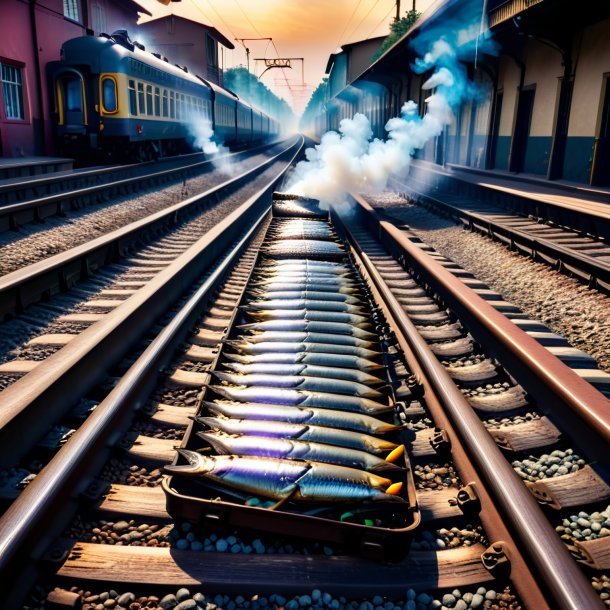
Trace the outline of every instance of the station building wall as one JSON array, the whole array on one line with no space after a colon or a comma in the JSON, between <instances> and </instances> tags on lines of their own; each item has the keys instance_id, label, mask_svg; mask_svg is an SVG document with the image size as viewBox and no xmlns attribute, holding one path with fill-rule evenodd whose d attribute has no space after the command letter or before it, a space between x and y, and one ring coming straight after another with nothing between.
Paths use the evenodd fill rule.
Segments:
<instances>
[{"instance_id":1,"label":"station building wall","mask_svg":"<svg viewBox=\"0 0 610 610\"><path fill-rule=\"evenodd\" d=\"M575 35L575 46L580 38L578 51L570 116L568 126L568 134L563 169L563 177L567 180L586 183L590 181L595 145L595 141L600 132L606 82L610 75L610 20L605 20L588 27L582 32ZM610 179L610 166L607 170Z\"/></svg>"},{"instance_id":2,"label":"station building wall","mask_svg":"<svg viewBox=\"0 0 610 610\"><path fill-rule=\"evenodd\" d=\"M515 118L520 78L520 69L515 60L503 54L499 61L499 70L497 95L501 97L501 102L498 102L498 111L500 115L498 134L496 139L494 168L502 170L508 170L510 157L510 150Z\"/></svg>"},{"instance_id":3,"label":"station building wall","mask_svg":"<svg viewBox=\"0 0 610 610\"><path fill-rule=\"evenodd\" d=\"M64 18L62 0L46 0L35 5L34 15L38 44L36 49L29 4L13 0L3 0L2 15L0 22L0 63L9 68L10 75L20 82L21 86L13 84L0 88L0 156L17 157L50 152L51 128L48 109L49 103L45 74L45 63L59 59L61 45L64 40L83 34L85 30L80 24ZM37 74L35 52L38 52L40 69ZM15 99L19 100L16 112ZM10 95L12 100L4 99Z\"/></svg>"},{"instance_id":4,"label":"station building wall","mask_svg":"<svg viewBox=\"0 0 610 610\"><path fill-rule=\"evenodd\" d=\"M525 68L524 88L528 89L535 88L534 101L530 126L523 163L523 173L547 175L551 154L559 93L560 79L564 71L562 65L560 52L547 44L542 43L534 39L528 39Z\"/></svg>"}]
</instances>

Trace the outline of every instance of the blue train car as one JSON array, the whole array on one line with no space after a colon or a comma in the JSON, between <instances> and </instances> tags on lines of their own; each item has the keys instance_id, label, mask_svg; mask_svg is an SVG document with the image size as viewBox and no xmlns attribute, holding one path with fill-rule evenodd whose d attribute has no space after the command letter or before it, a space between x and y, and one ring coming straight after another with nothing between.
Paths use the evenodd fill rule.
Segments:
<instances>
[{"instance_id":1,"label":"blue train car","mask_svg":"<svg viewBox=\"0 0 610 610\"><path fill-rule=\"evenodd\" d=\"M116 160L148 160L182 151L187 148L192 125L198 121L210 121L216 139L225 145L245 144L270 135L269 125L253 135L253 110L233 93L188 72L187 68L173 65L160 55L148 53L136 42L131 41L125 31L117 31L112 36L80 37L67 41L62 47L61 60L48 65L58 146L62 154L77 156L102 154L104 158Z\"/></svg>"}]
</instances>

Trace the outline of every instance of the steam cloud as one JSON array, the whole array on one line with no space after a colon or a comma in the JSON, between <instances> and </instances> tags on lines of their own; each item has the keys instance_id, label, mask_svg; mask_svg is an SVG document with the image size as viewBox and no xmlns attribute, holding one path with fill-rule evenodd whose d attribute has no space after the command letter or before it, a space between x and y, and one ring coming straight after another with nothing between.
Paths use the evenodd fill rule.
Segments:
<instances>
[{"instance_id":1,"label":"steam cloud","mask_svg":"<svg viewBox=\"0 0 610 610\"><path fill-rule=\"evenodd\" d=\"M222 144L218 143L214 138L214 132L212 123L209 119L198 116L193 116L187 121L187 125L191 138L193 148L197 149L212 157L212 162L217 170L232 176L235 172L235 168L230 160L229 153L229 149Z\"/></svg>"},{"instance_id":2,"label":"steam cloud","mask_svg":"<svg viewBox=\"0 0 610 610\"><path fill-rule=\"evenodd\" d=\"M434 69L433 73L422 85L423 91L436 90L426 99L427 109L423 117L418 115L418 105L412 100L402 106L400 116L390 119L385 126L387 133L387 140L374 139L369 119L359 112L352 118L340 121L339 132L330 131L322 136L320 144L306 150L306 160L298 163L285 189L291 192L320 200L323 206L343 207L348 202L347 191L377 194L383 191L391 174L407 174L413 155L431 139L440 135L454 119L454 111L464 99L477 97L477 88L468 80L464 65L459 61L483 52L495 52L495 44L481 33L481 14L480 3L466 0L461 23L443 23L443 30L432 27L423 30L412 44L420 56L411 67L414 72L421 73Z\"/></svg>"}]
</instances>

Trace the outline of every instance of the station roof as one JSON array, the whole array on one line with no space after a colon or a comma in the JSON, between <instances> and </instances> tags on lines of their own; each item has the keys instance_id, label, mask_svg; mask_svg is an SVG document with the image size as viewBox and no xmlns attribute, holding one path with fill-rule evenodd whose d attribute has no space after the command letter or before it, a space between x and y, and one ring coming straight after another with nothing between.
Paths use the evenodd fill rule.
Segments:
<instances>
[{"instance_id":1,"label":"station roof","mask_svg":"<svg viewBox=\"0 0 610 610\"><path fill-rule=\"evenodd\" d=\"M117 2L117 4L121 4L121 6L125 8L130 9L134 12L141 13L152 16L152 13L147 9L142 6L134 0L124 0L121 2Z\"/></svg>"},{"instance_id":2,"label":"station roof","mask_svg":"<svg viewBox=\"0 0 610 610\"><path fill-rule=\"evenodd\" d=\"M207 25L200 22L176 15L166 15L168 16L161 17L147 21L144 23L139 24L139 27L146 26L152 23L162 22L172 18L176 20L182 21L194 24L200 27L206 31L215 39L224 46L230 49L234 49L235 47L233 43L225 37L222 33L212 26Z\"/></svg>"}]
</instances>

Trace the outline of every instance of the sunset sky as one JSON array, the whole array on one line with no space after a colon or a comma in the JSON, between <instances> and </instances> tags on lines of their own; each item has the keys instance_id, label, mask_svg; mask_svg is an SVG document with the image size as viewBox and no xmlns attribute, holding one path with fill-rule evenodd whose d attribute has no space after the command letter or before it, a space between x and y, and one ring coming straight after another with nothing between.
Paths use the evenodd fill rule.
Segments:
<instances>
[{"instance_id":1,"label":"sunset sky","mask_svg":"<svg viewBox=\"0 0 610 610\"><path fill-rule=\"evenodd\" d=\"M304 57L306 89L301 86L301 62L295 62L291 70L271 69L263 77L263 82L295 107L300 112L315 87L324 75L324 71L329 55L343 44L387 34L396 10L396 0L184 0L172 3L166 7L155 0L138 0L140 4L150 10L156 18L173 13L214 26L236 45L235 51L225 50L225 68L246 64L246 51L234 38L272 37L275 47L267 41L253 41L246 43L250 49L250 69L259 76L264 68L262 62L253 62L256 57L277 57L276 50L280 57ZM416 0L416 10L423 12L433 0ZM401 16L412 8L413 0L401 0ZM291 86L292 94L286 84L287 78Z\"/></svg>"}]
</instances>

